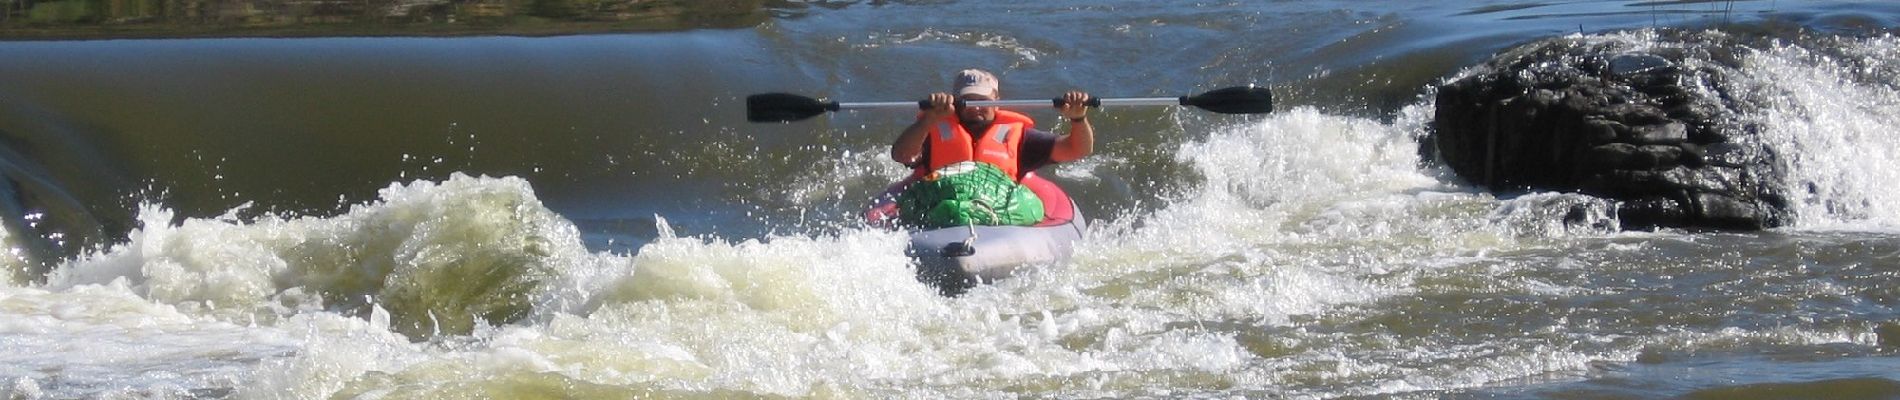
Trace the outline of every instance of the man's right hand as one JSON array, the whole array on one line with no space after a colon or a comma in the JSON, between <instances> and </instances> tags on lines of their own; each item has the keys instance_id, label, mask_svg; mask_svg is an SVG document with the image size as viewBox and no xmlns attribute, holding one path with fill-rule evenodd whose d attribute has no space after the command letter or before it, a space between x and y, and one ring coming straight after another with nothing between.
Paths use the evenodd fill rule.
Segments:
<instances>
[{"instance_id":1,"label":"man's right hand","mask_svg":"<svg viewBox=\"0 0 1900 400\"><path fill-rule=\"evenodd\" d=\"M947 93L940 92L931 94L928 99L928 107L923 109L919 119L906 128L893 143L891 154L892 159L900 164L911 165L921 160L923 144L931 125L937 122L956 114L954 103L955 98Z\"/></svg>"},{"instance_id":2,"label":"man's right hand","mask_svg":"<svg viewBox=\"0 0 1900 400\"><path fill-rule=\"evenodd\" d=\"M948 93L938 92L930 95L928 100L930 107L922 110L925 118L929 120L936 120L945 118L955 114L955 98Z\"/></svg>"}]
</instances>

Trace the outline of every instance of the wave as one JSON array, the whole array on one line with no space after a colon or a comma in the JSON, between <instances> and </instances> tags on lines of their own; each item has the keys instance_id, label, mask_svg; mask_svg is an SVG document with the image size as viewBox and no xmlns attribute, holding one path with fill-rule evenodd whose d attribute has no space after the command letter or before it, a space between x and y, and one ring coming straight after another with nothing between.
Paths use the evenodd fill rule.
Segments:
<instances>
[{"instance_id":1,"label":"wave","mask_svg":"<svg viewBox=\"0 0 1900 400\"><path fill-rule=\"evenodd\" d=\"M1793 205L1801 226L1900 226L1900 190L1891 185L1900 179L1900 140L1893 128L1900 125L1900 81L1900 40L1890 35L1871 38L1824 37L1776 44L1751 51L1742 61L1739 99L1757 107L1741 117L1760 126L1770 145L1783 155L1780 159L1786 174L1782 183L1793 196Z\"/></svg>"},{"instance_id":2,"label":"wave","mask_svg":"<svg viewBox=\"0 0 1900 400\"><path fill-rule=\"evenodd\" d=\"M1342 381L1357 395L1452 389L1630 360L1635 350L1578 345L1537 351L1538 339L1457 344L1447 349L1396 340L1390 332L1303 331L1302 322L1321 316L1348 324L1431 325L1378 311L1389 299L1472 290L1542 296L1591 292L1524 272L1542 266L1496 256L1541 257L1576 240L1614 232L1565 220L1588 199L1549 193L1502 200L1441 179L1413 151L1424 122L1409 117L1391 124L1297 108L1277 115L1226 122L1170 150L1194 177L1157 207L1103 219L1074 260L948 298L914 279L898 232L849 227L739 239L676 235L664 216L654 216L656 237L630 255L588 249L572 223L544 206L524 178L453 175L444 180L391 184L377 198L333 217L282 216L182 218L159 206L146 205L128 241L60 266L44 286L0 288L4 298L41 303L108 301L125 312L72 311L99 322L46 322L47 329L102 329L74 340L103 338L155 323L169 327L124 346L181 346L149 361L192 377L151 382L175 394L305 398L339 395L479 396L542 390L610 396L811 396L884 397L924 392L959 397L1009 396L1027 385L1052 396L1123 395L1161 386L1183 393L1333 394ZM832 168L882 178L874 152L852 152ZM49 394L98 394L98 387L34 380L23 386ZM1363 361L1377 354L1430 360L1404 365ZM829 203L838 195L813 191L795 202ZM842 173L801 177L814 182L854 182ZM1057 175L1092 176L1097 165L1077 165ZM215 338L217 342L181 342L180 336ZM135 370L108 360L104 370Z\"/></svg>"},{"instance_id":3,"label":"wave","mask_svg":"<svg viewBox=\"0 0 1900 400\"><path fill-rule=\"evenodd\" d=\"M141 227L131 232L127 242L80 258L52 272L46 287L63 288L123 281L137 293L155 301L230 318L272 318L315 308L367 315L372 305L388 309L398 332L421 337L437 332L466 333L477 321L506 322L526 318L537 308L555 309L580 302L575 276L560 271L570 266L588 265L593 256L585 250L573 225L540 204L526 181L516 178L473 178L458 174L440 183L421 181L382 189L379 202L355 206L347 213L333 218L264 216L248 222L238 219L239 208L219 218L188 218L174 225L172 212L152 204L140 208Z\"/></svg>"},{"instance_id":4,"label":"wave","mask_svg":"<svg viewBox=\"0 0 1900 400\"><path fill-rule=\"evenodd\" d=\"M58 266L44 285L0 287L6 329L47 331L85 343L116 338L136 344L102 348L126 353L152 349L136 341L195 339L147 366L190 372L182 379L154 378L181 396L311 397L388 395L467 397L541 391L607 396L668 396L1009 397L1026 393L1080 397L1231 395L1283 396L1368 395L1474 387L1547 374L1589 371L1598 361L1628 363L1669 334L1599 341L1601 333L1550 321L1549 332L1471 331L1512 337L1433 337L1431 331L1471 319L1433 317L1449 304L1493 307L1475 315L1536 314L1552 296L1610 296L1580 316L1628 308L1586 279L1528 273L1540 269L1590 274L1589 265L1616 265L1620 254L1680 255L1654 249L1655 234L1618 234L1600 199L1540 192L1503 200L1463 185L1419 159L1416 148L1431 107L1420 103L1389 123L1296 107L1278 114L1188 125L1185 142L1161 145L1179 181L1153 205L1103 217L1076 259L947 299L913 278L901 234L843 224L735 239L675 234L665 215L653 216L655 238L628 254L590 249L574 223L546 206L526 178L463 176L389 184L376 198L328 217L251 214L242 208L211 218L184 217L158 204L140 207L137 227L122 242ZM826 163L785 178L787 189L759 196L778 209L843 208L856 196L838 187L874 186L904 172L882 160L883 146L847 149ZM1787 337L1738 329L1685 333L1689 347L1756 336L1769 344L1854 341L1822 326ZM1844 175L1846 192L1826 196L1884 201L1881 166ZM1124 159L1057 166L1058 177L1106 183ZM1891 39L1877 39L1858 74L1892 77ZM1881 81L1850 74L1846 85L1826 88L1866 100L1886 97ZM1830 104L1800 106L1807 121L1886 111ZM104 391L91 383L15 384L54 397ZM1763 53L1764 72L1778 60L1821 60L1809 52ZM55 355L18 365L41 366L104 355ZM1841 82L1824 74L1808 80L1769 76L1784 90L1810 81ZM1841 132L1849 144L1880 140L1875 130ZM1851 159L1864 149L1803 150ZM1878 205L1857 208L1875 220L1890 212ZM110 371L144 371L101 359ZM1407 302L1392 299L1430 296L1455 300Z\"/></svg>"}]
</instances>

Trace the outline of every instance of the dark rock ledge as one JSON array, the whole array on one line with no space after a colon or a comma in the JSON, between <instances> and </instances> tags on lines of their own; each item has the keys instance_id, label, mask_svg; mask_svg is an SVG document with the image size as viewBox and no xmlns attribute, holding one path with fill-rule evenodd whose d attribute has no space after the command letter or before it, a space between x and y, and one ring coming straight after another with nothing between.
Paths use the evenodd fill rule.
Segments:
<instances>
[{"instance_id":1,"label":"dark rock ledge","mask_svg":"<svg viewBox=\"0 0 1900 400\"><path fill-rule=\"evenodd\" d=\"M1444 164L1464 179L1504 195L1534 191L1574 192L1617 201L1617 217L1625 229L1652 229L1661 227L1754 230L1783 225L1787 214L1787 198L1777 186L1776 155L1756 139L1758 129L1735 120L1736 107L1723 93L1736 61L1733 54L1743 47L1721 34L1703 34L1677 38L1679 46L1663 40L1645 45L1599 37L1554 38L1514 48L1439 89L1433 131L1420 151Z\"/></svg>"}]
</instances>

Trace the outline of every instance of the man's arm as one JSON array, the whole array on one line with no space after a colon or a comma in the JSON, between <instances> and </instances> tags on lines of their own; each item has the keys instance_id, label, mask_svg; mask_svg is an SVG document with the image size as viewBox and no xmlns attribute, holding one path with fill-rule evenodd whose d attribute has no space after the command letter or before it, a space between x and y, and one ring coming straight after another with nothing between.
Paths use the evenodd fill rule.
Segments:
<instances>
[{"instance_id":1,"label":"man's arm","mask_svg":"<svg viewBox=\"0 0 1900 400\"><path fill-rule=\"evenodd\" d=\"M1078 91L1069 91L1064 98L1064 103L1060 110L1061 116L1071 122L1068 134L1058 137L1051 151L1050 159L1055 162L1066 162L1078 160L1092 154L1094 141L1092 125L1087 119L1087 107L1085 103L1089 98L1088 94Z\"/></svg>"},{"instance_id":2,"label":"man's arm","mask_svg":"<svg viewBox=\"0 0 1900 400\"><path fill-rule=\"evenodd\" d=\"M911 165L918 161L921 155L923 143L929 129L930 119L921 116L917 121L905 128L893 143L890 156L896 162L906 165Z\"/></svg>"},{"instance_id":3,"label":"man's arm","mask_svg":"<svg viewBox=\"0 0 1900 400\"><path fill-rule=\"evenodd\" d=\"M905 165L911 165L917 162L922 154L922 148L931 124L949 116L953 113L953 98L947 93L935 93L930 96L931 107L923 111L922 115L916 122L905 128L892 145L891 156L892 160Z\"/></svg>"}]
</instances>

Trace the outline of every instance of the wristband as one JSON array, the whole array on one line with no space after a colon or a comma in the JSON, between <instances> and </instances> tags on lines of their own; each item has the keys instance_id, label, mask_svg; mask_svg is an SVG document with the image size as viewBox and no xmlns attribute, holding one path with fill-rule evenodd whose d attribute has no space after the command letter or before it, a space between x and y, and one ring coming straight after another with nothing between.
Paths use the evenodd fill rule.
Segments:
<instances>
[{"instance_id":1,"label":"wristband","mask_svg":"<svg viewBox=\"0 0 1900 400\"><path fill-rule=\"evenodd\" d=\"M1084 117L1070 118L1066 119L1068 122L1072 123L1085 122L1087 117L1083 116Z\"/></svg>"}]
</instances>

